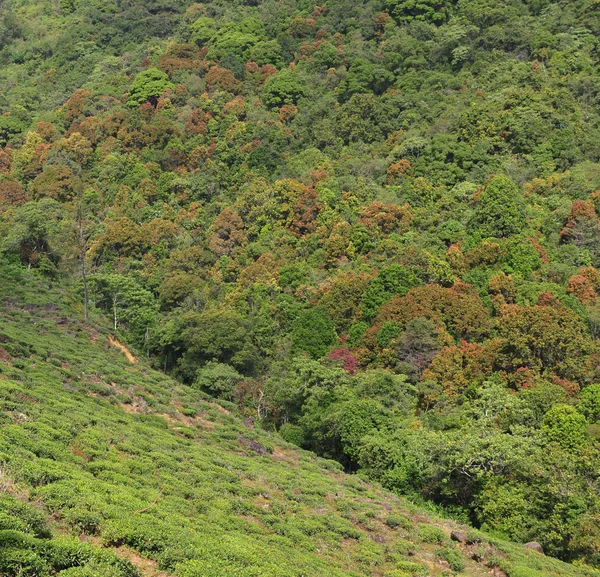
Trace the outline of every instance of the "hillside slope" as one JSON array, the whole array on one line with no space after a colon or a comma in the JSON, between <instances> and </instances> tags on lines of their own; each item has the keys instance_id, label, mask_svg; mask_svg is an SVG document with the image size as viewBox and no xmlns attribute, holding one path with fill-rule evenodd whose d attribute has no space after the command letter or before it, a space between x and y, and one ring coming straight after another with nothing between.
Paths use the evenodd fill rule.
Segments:
<instances>
[{"instance_id":1,"label":"hillside slope","mask_svg":"<svg viewBox=\"0 0 600 577\"><path fill-rule=\"evenodd\" d=\"M477 533L464 531L475 543L457 545L448 539L450 531L457 528L354 476L342 474L338 465L292 447L277 436L257 430L205 396L150 369L142 359L128 359L107 331L82 324L72 296L31 272L6 266L1 269L0 298L0 489L0 574L7 575L90 577L110 576L251 577L451 575L504 575L520 577L599 575Z\"/></svg>"}]
</instances>

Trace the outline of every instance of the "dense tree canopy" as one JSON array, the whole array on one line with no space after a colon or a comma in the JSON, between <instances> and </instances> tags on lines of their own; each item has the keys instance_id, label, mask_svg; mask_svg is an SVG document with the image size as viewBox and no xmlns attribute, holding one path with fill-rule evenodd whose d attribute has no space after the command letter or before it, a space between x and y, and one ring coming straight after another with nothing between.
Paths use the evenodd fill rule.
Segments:
<instances>
[{"instance_id":1,"label":"dense tree canopy","mask_svg":"<svg viewBox=\"0 0 600 577\"><path fill-rule=\"evenodd\" d=\"M261 425L412 497L431 499L462 519L516 540L539 540L554 556L599 565L599 536L589 526L598 516L600 385L600 72L597 55L600 13L595 2L448 0L333 0L320 6L294 0L183 2L38 2L5 0L0 16L0 249L4 259L67 285L90 304L92 315L107 314L121 338L144 351L158 368L207 393L238 402L240 412L260 416Z\"/></svg>"}]
</instances>

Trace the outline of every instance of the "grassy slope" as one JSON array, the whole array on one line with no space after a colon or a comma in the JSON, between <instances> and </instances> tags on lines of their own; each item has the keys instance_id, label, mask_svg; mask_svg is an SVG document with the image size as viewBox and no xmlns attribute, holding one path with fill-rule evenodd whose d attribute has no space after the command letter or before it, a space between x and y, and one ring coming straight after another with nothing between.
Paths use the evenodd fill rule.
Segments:
<instances>
[{"instance_id":1,"label":"grassy slope","mask_svg":"<svg viewBox=\"0 0 600 577\"><path fill-rule=\"evenodd\" d=\"M449 566L439 555L452 560L458 549L447 537L454 524L433 517L373 485L339 471L337 465L293 448L276 436L249 428L225 409L140 362L132 364L108 338L108 332L85 326L68 294L24 271L16 272L0 267L0 444L0 548L0 574L17 572L17 567L39 566L25 575L43 575L75 565L82 566L58 574L73 577L148 575L267 577L390 575L450 575ZM482 535L482 543L463 547L454 566L466 560L465 575L504 575L523 577L562 575L598 575ZM470 559L475 552L483 559L479 562ZM43 523L53 532L50 539Z\"/></svg>"}]
</instances>

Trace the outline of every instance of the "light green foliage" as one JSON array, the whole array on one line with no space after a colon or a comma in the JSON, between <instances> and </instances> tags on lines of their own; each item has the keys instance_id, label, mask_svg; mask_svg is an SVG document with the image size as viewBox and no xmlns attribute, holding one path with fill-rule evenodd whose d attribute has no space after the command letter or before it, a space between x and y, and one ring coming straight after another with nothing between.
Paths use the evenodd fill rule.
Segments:
<instances>
[{"instance_id":1,"label":"light green foliage","mask_svg":"<svg viewBox=\"0 0 600 577\"><path fill-rule=\"evenodd\" d=\"M169 80L167 74L155 68L150 68L139 73L134 80L129 90L129 96L126 103L130 107L136 107L146 102L156 102L158 98L163 92L169 88L174 88L174 86Z\"/></svg>"},{"instance_id":2,"label":"light green foliage","mask_svg":"<svg viewBox=\"0 0 600 577\"><path fill-rule=\"evenodd\" d=\"M132 564L111 552L83 543L78 538L53 537L47 526L46 520L41 512L30 504L22 502L4 493L0 500L0 572L8 577L26 575L45 577L57 572L61 575L100 577L105 575L116 577L138 577L139 573Z\"/></svg>"},{"instance_id":3,"label":"light green foliage","mask_svg":"<svg viewBox=\"0 0 600 577\"><path fill-rule=\"evenodd\" d=\"M303 428L297 425L287 423L282 425L279 432L284 439L288 442L300 447L304 445L306 436Z\"/></svg>"},{"instance_id":4,"label":"light green foliage","mask_svg":"<svg viewBox=\"0 0 600 577\"><path fill-rule=\"evenodd\" d=\"M448 538L444 531L437 527L429 525L423 525L419 530L419 536L424 542L442 544L446 543L448 540Z\"/></svg>"},{"instance_id":5,"label":"light green foliage","mask_svg":"<svg viewBox=\"0 0 600 577\"><path fill-rule=\"evenodd\" d=\"M235 389L235 385L243 379L243 376L232 367L225 364L211 361L198 370L194 384L194 386L198 387L203 390L207 391L215 396L230 399Z\"/></svg>"},{"instance_id":6,"label":"light green foliage","mask_svg":"<svg viewBox=\"0 0 600 577\"><path fill-rule=\"evenodd\" d=\"M465 560L463 555L457 548L448 547L437 551L438 556L445 560L449 564L451 569L456 573L458 573L464 570L466 566Z\"/></svg>"},{"instance_id":7,"label":"light green foliage","mask_svg":"<svg viewBox=\"0 0 600 577\"><path fill-rule=\"evenodd\" d=\"M349 332L348 343L351 346L355 346L359 343L365 332L369 327L368 323L364 322L359 322L352 325L349 329L348 334Z\"/></svg>"},{"instance_id":8,"label":"light green foliage","mask_svg":"<svg viewBox=\"0 0 600 577\"><path fill-rule=\"evenodd\" d=\"M335 427L339 432L339 436L343 451L349 457L354 460L358 457L361 446L361 439L366 435L379 428L383 422L381 415L381 406L377 401L364 399L362 400L352 401L340 407L339 424Z\"/></svg>"},{"instance_id":9,"label":"light green foliage","mask_svg":"<svg viewBox=\"0 0 600 577\"><path fill-rule=\"evenodd\" d=\"M572 406L561 404L553 406L544 416L543 421L543 428L550 442L555 442L559 444L564 448L573 450L585 444L586 440L586 428L587 422L585 416L581 414Z\"/></svg>"},{"instance_id":10,"label":"light green foliage","mask_svg":"<svg viewBox=\"0 0 600 577\"><path fill-rule=\"evenodd\" d=\"M439 23L445 21L448 16L448 9L451 3L446 0L387 0L386 5L393 16L400 21L423 20L431 21L435 23Z\"/></svg>"},{"instance_id":11,"label":"light green foliage","mask_svg":"<svg viewBox=\"0 0 600 577\"><path fill-rule=\"evenodd\" d=\"M503 271L508 274L518 274L527 279L532 273L540 268L541 264L540 256L532 244L526 239L516 237L510 240L506 245L506 254L504 258Z\"/></svg>"},{"instance_id":12,"label":"light green foliage","mask_svg":"<svg viewBox=\"0 0 600 577\"><path fill-rule=\"evenodd\" d=\"M522 541L526 541L531 534L531 522L534 504L530 500L523 487L507 485L500 485L492 483L484 493L479 510L480 517L485 519L484 529L504 536L511 539Z\"/></svg>"},{"instance_id":13,"label":"light green foliage","mask_svg":"<svg viewBox=\"0 0 600 577\"><path fill-rule=\"evenodd\" d=\"M190 29L192 33L191 40L202 46L206 45L215 35L217 32L217 26L214 19L207 17L200 17L191 24Z\"/></svg>"},{"instance_id":14,"label":"light green foliage","mask_svg":"<svg viewBox=\"0 0 600 577\"><path fill-rule=\"evenodd\" d=\"M380 347L387 347L390 343L390 342L401 334L400 326L393 322L387 321L382 325L377 334L377 341Z\"/></svg>"},{"instance_id":15,"label":"light green foliage","mask_svg":"<svg viewBox=\"0 0 600 577\"><path fill-rule=\"evenodd\" d=\"M246 56L246 51L256 45L263 37L263 26L261 21L256 18L248 18L236 23L229 23L219 29L218 34L211 36L208 57L215 60L219 60L227 55L235 55L242 58ZM203 29L204 34L209 32Z\"/></svg>"},{"instance_id":16,"label":"light green foliage","mask_svg":"<svg viewBox=\"0 0 600 577\"><path fill-rule=\"evenodd\" d=\"M282 70L268 78L264 86L264 100L266 105L272 108L288 104L296 104L301 98L306 97L308 93L305 82L297 72L289 70Z\"/></svg>"},{"instance_id":17,"label":"light green foliage","mask_svg":"<svg viewBox=\"0 0 600 577\"><path fill-rule=\"evenodd\" d=\"M600 384L593 384L587 386L581 393L579 402L576 409L591 423L597 423L600 419Z\"/></svg>"}]
</instances>

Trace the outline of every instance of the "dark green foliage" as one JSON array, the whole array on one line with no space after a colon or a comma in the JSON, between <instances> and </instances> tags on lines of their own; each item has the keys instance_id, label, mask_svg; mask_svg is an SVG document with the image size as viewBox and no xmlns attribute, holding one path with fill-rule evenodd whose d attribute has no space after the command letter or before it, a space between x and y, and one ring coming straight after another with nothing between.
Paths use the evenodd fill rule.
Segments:
<instances>
[{"instance_id":1,"label":"dark green foliage","mask_svg":"<svg viewBox=\"0 0 600 577\"><path fill-rule=\"evenodd\" d=\"M194 387L198 387L218 397L230 399L235 389L236 384L242 380L243 376L230 366L225 364L211 361L198 370L194 383Z\"/></svg>"},{"instance_id":2,"label":"dark green foliage","mask_svg":"<svg viewBox=\"0 0 600 577\"><path fill-rule=\"evenodd\" d=\"M476 206L471 225L472 229L477 231L483 237L508 237L522 232L525 225L525 204L521 193L516 186L507 176L496 176L487 183Z\"/></svg>"},{"instance_id":3,"label":"dark green foliage","mask_svg":"<svg viewBox=\"0 0 600 577\"><path fill-rule=\"evenodd\" d=\"M340 88L346 98L358 93L374 92L381 95L393 81L394 75L382 67L376 66L367 60L358 58L354 61L349 69L346 77Z\"/></svg>"},{"instance_id":4,"label":"dark green foliage","mask_svg":"<svg viewBox=\"0 0 600 577\"><path fill-rule=\"evenodd\" d=\"M377 334L377 342L381 348L386 347L390 344L390 342L401 334L400 326L393 322L387 321L382 325Z\"/></svg>"},{"instance_id":5,"label":"dark green foliage","mask_svg":"<svg viewBox=\"0 0 600 577\"><path fill-rule=\"evenodd\" d=\"M358 344L364 335L365 331L369 328L369 324L365 322L360 322L353 325L349 328L349 332L348 343L350 346L354 346Z\"/></svg>"},{"instance_id":6,"label":"dark green foliage","mask_svg":"<svg viewBox=\"0 0 600 577\"><path fill-rule=\"evenodd\" d=\"M47 198L36 202L27 203L16 210L12 225L1 241L0 248L6 252L12 252L18 254L22 262L30 266L41 266L44 258L53 263L57 263L60 257L54 245L64 216L64 207L54 199Z\"/></svg>"},{"instance_id":7,"label":"dark green foliage","mask_svg":"<svg viewBox=\"0 0 600 577\"><path fill-rule=\"evenodd\" d=\"M364 316L370 320L375 316L380 307L395 295L403 296L412 288L421 284L421 282L416 276L401 265L394 264L381 268L376 278L371 282L362 299Z\"/></svg>"},{"instance_id":8,"label":"dark green foliage","mask_svg":"<svg viewBox=\"0 0 600 577\"><path fill-rule=\"evenodd\" d=\"M15 136L23 132L26 126L19 118L12 116L2 116L0 119L0 146L4 146Z\"/></svg>"},{"instance_id":9,"label":"dark green foliage","mask_svg":"<svg viewBox=\"0 0 600 577\"><path fill-rule=\"evenodd\" d=\"M116 331L123 324L137 339L139 343L143 342L144 336L155 320L157 309L155 300L152 294L141 286L132 278L122 275L113 274L93 275L90 279L90 293L97 307L113 318L113 326Z\"/></svg>"},{"instance_id":10,"label":"dark green foliage","mask_svg":"<svg viewBox=\"0 0 600 577\"><path fill-rule=\"evenodd\" d=\"M336 341L335 329L333 323L324 308L314 308L300 313L294 322L291 334L295 349L302 351L306 351L314 358L319 358L325 355Z\"/></svg>"}]
</instances>

